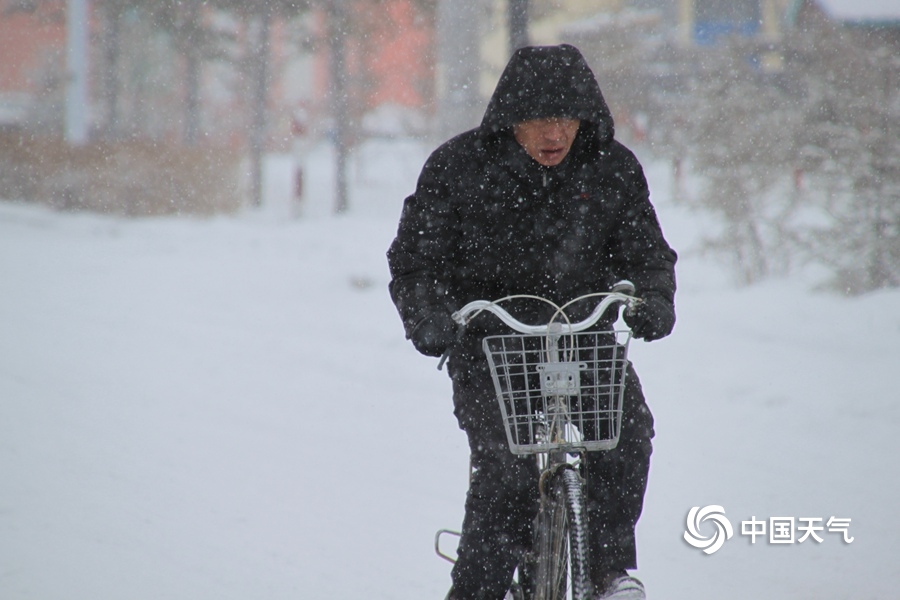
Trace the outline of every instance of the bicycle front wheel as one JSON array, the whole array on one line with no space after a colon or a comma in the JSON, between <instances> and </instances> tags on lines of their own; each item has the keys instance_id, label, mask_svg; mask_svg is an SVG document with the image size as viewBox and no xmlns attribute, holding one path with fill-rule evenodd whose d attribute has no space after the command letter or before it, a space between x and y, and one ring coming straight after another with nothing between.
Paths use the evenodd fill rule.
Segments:
<instances>
[{"instance_id":1,"label":"bicycle front wheel","mask_svg":"<svg viewBox=\"0 0 900 600\"><path fill-rule=\"evenodd\" d=\"M592 592L589 571L586 513L580 477L574 469L564 466L553 475L549 484L549 490L536 521L533 573L533 600L589 600Z\"/></svg>"}]
</instances>

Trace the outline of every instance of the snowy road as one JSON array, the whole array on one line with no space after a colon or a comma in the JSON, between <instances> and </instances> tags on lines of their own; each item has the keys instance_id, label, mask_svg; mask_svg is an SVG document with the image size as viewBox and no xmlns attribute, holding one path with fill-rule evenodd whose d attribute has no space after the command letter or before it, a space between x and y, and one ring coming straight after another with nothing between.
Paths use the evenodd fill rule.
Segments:
<instances>
[{"instance_id":1,"label":"snowy road","mask_svg":"<svg viewBox=\"0 0 900 600\"><path fill-rule=\"evenodd\" d=\"M450 568L430 552L435 529L459 525L467 470L466 444L452 417L447 377L408 344L386 292L385 250L392 237L402 194L411 190L417 168L406 165L393 182L367 185L369 195L393 194L389 202L339 218L316 215L286 223L253 214L213 220L166 219L127 221L0 202L0 600L93 600L353 598L400 599L443 598ZM668 205L652 167L648 171L666 233L684 258L679 265L678 327L671 339L635 346L633 356L656 418L657 437L645 510L638 529L640 571L651 599L896 599L900 581L900 513L897 508L900 443L900 291L883 292L855 300L810 292L807 283L778 281L736 291L716 268L690 254L696 221ZM741 520L850 518L851 545L825 527L822 543L775 544L741 534ZM690 507L722 504L736 535L709 557L682 540Z\"/></svg>"}]
</instances>

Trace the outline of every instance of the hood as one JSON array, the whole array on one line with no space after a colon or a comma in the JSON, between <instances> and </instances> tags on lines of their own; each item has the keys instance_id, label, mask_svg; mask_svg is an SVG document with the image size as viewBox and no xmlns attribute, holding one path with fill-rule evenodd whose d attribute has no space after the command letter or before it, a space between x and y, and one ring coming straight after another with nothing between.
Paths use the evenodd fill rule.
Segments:
<instances>
[{"instance_id":1,"label":"hood","mask_svg":"<svg viewBox=\"0 0 900 600\"><path fill-rule=\"evenodd\" d=\"M554 46L525 47L516 51L503 71L489 103L481 124L482 131L489 134L512 127L516 123L532 119L552 117L565 117L578 119L593 124L601 141L611 140L614 135L613 119L602 94L596 78L579 50L570 44Z\"/></svg>"}]
</instances>

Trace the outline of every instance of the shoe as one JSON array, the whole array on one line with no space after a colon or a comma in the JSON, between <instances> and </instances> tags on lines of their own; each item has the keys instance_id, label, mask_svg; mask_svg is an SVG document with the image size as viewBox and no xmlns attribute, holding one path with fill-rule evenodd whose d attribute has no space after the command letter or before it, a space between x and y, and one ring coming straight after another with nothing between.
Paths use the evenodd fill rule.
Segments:
<instances>
[{"instance_id":1,"label":"shoe","mask_svg":"<svg viewBox=\"0 0 900 600\"><path fill-rule=\"evenodd\" d=\"M629 575L624 571L611 573L607 576L605 585L602 592L596 598L596 600L646 600L646 597L643 584L637 579Z\"/></svg>"}]
</instances>

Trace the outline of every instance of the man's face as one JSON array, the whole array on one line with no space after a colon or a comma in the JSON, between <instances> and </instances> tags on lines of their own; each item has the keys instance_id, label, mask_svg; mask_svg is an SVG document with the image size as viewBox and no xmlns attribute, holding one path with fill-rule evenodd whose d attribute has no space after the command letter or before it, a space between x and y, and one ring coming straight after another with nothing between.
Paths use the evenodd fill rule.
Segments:
<instances>
[{"instance_id":1,"label":"man's face","mask_svg":"<svg viewBox=\"0 0 900 600\"><path fill-rule=\"evenodd\" d=\"M513 129L515 139L526 151L533 158L542 165L550 167L555 166L562 162L568 153L576 136L580 124L580 120L568 118L558 118L554 117L530 120L516 124Z\"/></svg>"}]
</instances>

